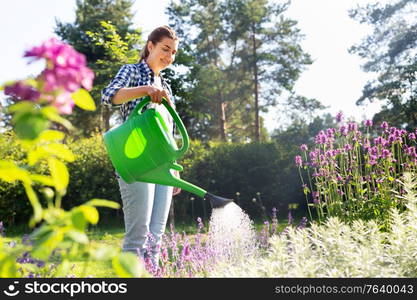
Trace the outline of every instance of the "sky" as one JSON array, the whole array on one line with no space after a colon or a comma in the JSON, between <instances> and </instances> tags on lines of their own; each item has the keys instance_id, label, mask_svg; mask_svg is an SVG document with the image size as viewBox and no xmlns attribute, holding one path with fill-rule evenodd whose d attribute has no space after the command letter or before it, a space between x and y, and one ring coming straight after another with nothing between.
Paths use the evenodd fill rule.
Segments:
<instances>
[{"instance_id":1,"label":"sky","mask_svg":"<svg viewBox=\"0 0 417 300\"><path fill-rule=\"evenodd\" d=\"M310 98L315 98L330 108L324 111L334 115L339 111L343 111L345 115L358 121L372 117L380 108L379 103L363 106L356 106L355 102L360 97L363 86L376 75L363 72L359 66L364 63L355 55L348 53L348 49L370 32L370 28L355 21L348 16L348 9L371 2L371 0L293 0L286 15L298 21L298 27L305 36L301 44L304 50L312 56L314 63L307 68L296 83L295 90L297 94ZM54 36L55 19L65 22L73 22L75 18L75 0L20 0L6 1L2 0L0 4L0 27L2 44L0 48L0 83L10 80L21 79L40 72L44 65L40 62L28 65L26 60L22 57L24 51L50 37ZM168 23L168 18L164 13L168 0L136 0L132 10L136 12L134 19L135 26L142 28L144 38L155 27ZM265 117L267 130L271 131L279 125L275 117L276 112L272 110Z\"/></svg>"}]
</instances>

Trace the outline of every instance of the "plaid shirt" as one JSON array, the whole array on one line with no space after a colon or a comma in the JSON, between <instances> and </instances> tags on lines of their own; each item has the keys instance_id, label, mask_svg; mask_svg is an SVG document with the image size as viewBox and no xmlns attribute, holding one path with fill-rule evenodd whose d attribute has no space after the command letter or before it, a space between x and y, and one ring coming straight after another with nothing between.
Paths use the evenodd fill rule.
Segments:
<instances>
[{"instance_id":1,"label":"plaid shirt","mask_svg":"<svg viewBox=\"0 0 417 300\"><path fill-rule=\"evenodd\" d=\"M132 111L141 100L141 97L118 105L112 103L112 99L117 92L122 88L129 87L133 87L151 85L154 83L154 73L144 60L136 64L129 64L123 65L114 78L107 87L102 90L101 102L105 105L112 107L120 107L121 115L124 123ZM172 101L174 101L172 94L171 88L164 78L160 75L163 88L167 91Z\"/></svg>"}]
</instances>

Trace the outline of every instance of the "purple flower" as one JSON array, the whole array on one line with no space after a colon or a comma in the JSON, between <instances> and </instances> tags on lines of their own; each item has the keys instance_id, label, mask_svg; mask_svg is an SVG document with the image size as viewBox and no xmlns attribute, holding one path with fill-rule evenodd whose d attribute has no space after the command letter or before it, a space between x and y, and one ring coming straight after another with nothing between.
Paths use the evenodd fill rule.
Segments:
<instances>
[{"instance_id":1,"label":"purple flower","mask_svg":"<svg viewBox=\"0 0 417 300\"><path fill-rule=\"evenodd\" d=\"M349 132L356 131L357 131L358 127L357 123L353 122L349 122L351 123L348 123L348 130Z\"/></svg>"},{"instance_id":2,"label":"purple flower","mask_svg":"<svg viewBox=\"0 0 417 300\"><path fill-rule=\"evenodd\" d=\"M347 136L348 134L348 128L346 126L342 125L341 127L340 125L339 132L342 134L340 135Z\"/></svg>"},{"instance_id":3,"label":"purple flower","mask_svg":"<svg viewBox=\"0 0 417 300\"><path fill-rule=\"evenodd\" d=\"M372 127L373 125L373 124L372 120L366 120L364 123L365 126L368 127Z\"/></svg>"},{"instance_id":4,"label":"purple flower","mask_svg":"<svg viewBox=\"0 0 417 300\"><path fill-rule=\"evenodd\" d=\"M333 138L336 131L334 128L330 128L326 130L327 137L329 138Z\"/></svg>"},{"instance_id":5,"label":"purple flower","mask_svg":"<svg viewBox=\"0 0 417 300\"><path fill-rule=\"evenodd\" d=\"M293 222L293 217L291 213L291 211L289 211L288 216L288 225L291 225Z\"/></svg>"},{"instance_id":6,"label":"purple flower","mask_svg":"<svg viewBox=\"0 0 417 300\"><path fill-rule=\"evenodd\" d=\"M300 155L296 155L298 156L295 156L295 163L297 167L301 167L302 165L302 159Z\"/></svg>"},{"instance_id":7,"label":"purple flower","mask_svg":"<svg viewBox=\"0 0 417 300\"><path fill-rule=\"evenodd\" d=\"M320 202L319 197L320 195L318 191L313 191L312 193L313 201L315 204L319 204Z\"/></svg>"},{"instance_id":8,"label":"purple flower","mask_svg":"<svg viewBox=\"0 0 417 300\"><path fill-rule=\"evenodd\" d=\"M10 96L19 100L27 100L34 101L38 100L40 96L40 92L31 86L27 85L22 81L17 81L17 82L11 85L5 86L4 90L4 94Z\"/></svg>"},{"instance_id":9,"label":"purple flower","mask_svg":"<svg viewBox=\"0 0 417 300\"><path fill-rule=\"evenodd\" d=\"M413 133L409 133L408 138L411 140L415 140L416 139L416 135Z\"/></svg>"},{"instance_id":10,"label":"purple flower","mask_svg":"<svg viewBox=\"0 0 417 300\"><path fill-rule=\"evenodd\" d=\"M306 144L302 144L300 147L301 151L308 151L308 148Z\"/></svg>"},{"instance_id":11,"label":"purple flower","mask_svg":"<svg viewBox=\"0 0 417 300\"><path fill-rule=\"evenodd\" d=\"M386 158L390 156L391 154L391 152L387 149L383 149L382 152L381 156L382 158Z\"/></svg>"},{"instance_id":12,"label":"purple flower","mask_svg":"<svg viewBox=\"0 0 417 300\"><path fill-rule=\"evenodd\" d=\"M370 155L370 163L369 161L370 165L375 165L377 162L377 156L373 155Z\"/></svg>"},{"instance_id":13,"label":"purple flower","mask_svg":"<svg viewBox=\"0 0 417 300\"><path fill-rule=\"evenodd\" d=\"M305 228L308 222L308 219L306 217L302 217L302 218L298 226L297 227L298 229L302 229Z\"/></svg>"},{"instance_id":14,"label":"purple flower","mask_svg":"<svg viewBox=\"0 0 417 300\"><path fill-rule=\"evenodd\" d=\"M325 144L327 141L327 136L323 130L321 130L317 136L315 138L315 143L318 144Z\"/></svg>"},{"instance_id":15,"label":"purple flower","mask_svg":"<svg viewBox=\"0 0 417 300\"><path fill-rule=\"evenodd\" d=\"M315 151L311 151L309 154L310 159L313 161L315 161L317 158L320 152L317 148Z\"/></svg>"},{"instance_id":16,"label":"purple flower","mask_svg":"<svg viewBox=\"0 0 417 300\"><path fill-rule=\"evenodd\" d=\"M385 140L383 137L380 136L374 139L374 144L377 145L383 145L383 144Z\"/></svg>"},{"instance_id":17,"label":"purple flower","mask_svg":"<svg viewBox=\"0 0 417 300\"><path fill-rule=\"evenodd\" d=\"M389 126L387 122L385 121L383 121L381 125L381 128L385 130L387 130Z\"/></svg>"},{"instance_id":18,"label":"purple flower","mask_svg":"<svg viewBox=\"0 0 417 300\"><path fill-rule=\"evenodd\" d=\"M349 151L353 149L352 145L348 144L347 143L344 147L345 152L346 151Z\"/></svg>"},{"instance_id":19,"label":"purple flower","mask_svg":"<svg viewBox=\"0 0 417 300\"><path fill-rule=\"evenodd\" d=\"M343 121L344 116L342 112L341 111L337 113L336 116L336 121L339 123Z\"/></svg>"}]
</instances>

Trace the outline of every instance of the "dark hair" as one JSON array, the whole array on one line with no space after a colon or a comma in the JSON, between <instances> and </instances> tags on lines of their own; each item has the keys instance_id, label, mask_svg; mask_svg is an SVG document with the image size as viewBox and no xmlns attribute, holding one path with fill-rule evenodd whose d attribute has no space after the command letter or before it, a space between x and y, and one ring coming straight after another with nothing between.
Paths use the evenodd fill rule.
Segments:
<instances>
[{"instance_id":1,"label":"dark hair","mask_svg":"<svg viewBox=\"0 0 417 300\"><path fill-rule=\"evenodd\" d=\"M144 60L149 56L148 43L150 41L154 44L156 44L161 41L164 37L170 38L174 40L178 40L178 38L176 35L175 31L167 25L164 25L153 30L149 35L145 45L141 53L140 61Z\"/></svg>"}]
</instances>

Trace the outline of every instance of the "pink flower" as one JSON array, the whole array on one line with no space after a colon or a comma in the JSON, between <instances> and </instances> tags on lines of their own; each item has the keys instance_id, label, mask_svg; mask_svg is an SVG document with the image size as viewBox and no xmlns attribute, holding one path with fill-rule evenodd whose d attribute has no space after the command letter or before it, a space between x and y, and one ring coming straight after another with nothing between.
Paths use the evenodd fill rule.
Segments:
<instances>
[{"instance_id":1,"label":"pink flower","mask_svg":"<svg viewBox=\"0 0 417 300\"><path fill-rule=\"evenodd\" d=\"M342 112L338 112L336 116L336 121L339 123L343 121L344 116Z\"/></svg>"},{"instance_id":2,"label":"pink flower","mask_svg":"<svg viewBox=\"0 0 417 300\"><path fill-rule=\"evenodd\" d=\"M70 93L66 92L63 92L56 96L55 100L53 103L53 104L58 110L61 114L71 114L74 106L74 103Z\"/></svg>"},{"instance_id":3,"label":"pink flower","mask_svg":"<svg viewBox=\"0 0 417 300\"><path fill-rule=\"evenodd\" d=\"M373 124L372 120L366 120L365 122L364 120L364 125L368 127L372 127L373 125Z\"/></svg>"},{"instance_id":4,"label":"pink flower","mask_svg":"<svg viewBox=\"0 0 417 300\"><path fill-rule=\"evenodd\" d=\"M296 166L301 167L302 165L302 159L300 155L296 155L298 156L295 156L295 162Z\"/></svg>"},{"instance_id":5,"label":"pink flower","mask_svg":"<svg viewBox=\"0 0 417 300\"><path fill-rule=\"evenodd\" d=\"M88 90L91 90L94 77L94 73L86 65L86 60L84 55L76 51L73 47L54 38L51 38L39 46L33 48L25 53L24 57L32 57L36 60L43 58L47 60L47 69L40 75L45 81L45 91L48 92L54 91L61 88L69 92L73 92L80 88L81 86Z\"/></svg>"}]
</instances>

